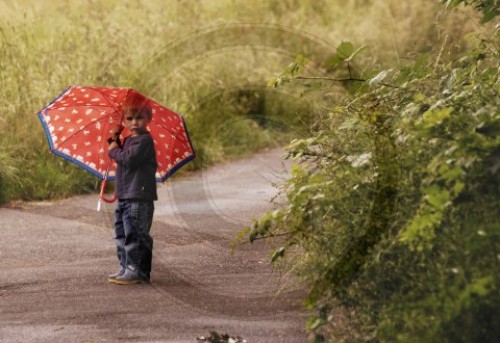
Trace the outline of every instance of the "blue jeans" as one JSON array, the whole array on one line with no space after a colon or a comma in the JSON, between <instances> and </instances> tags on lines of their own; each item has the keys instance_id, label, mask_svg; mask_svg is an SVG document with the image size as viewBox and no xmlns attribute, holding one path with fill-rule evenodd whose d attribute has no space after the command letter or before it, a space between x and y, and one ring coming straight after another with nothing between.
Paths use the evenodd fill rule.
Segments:
<instances>
[{"instance_id":1,"label":"blue jeans","mask_svg":"<svg viewBox=\"0 0 500 343\"><path fill-rule=\"evenodd\" d=\"M154 206L153 201L133 200L118 200L118 204L115 211L115 241L117 248L117 256L123 269L131 265L137 269L142 277L149 279L151 270L153 242L150 232L154 210Z\"/></svg>"}]
</instances>

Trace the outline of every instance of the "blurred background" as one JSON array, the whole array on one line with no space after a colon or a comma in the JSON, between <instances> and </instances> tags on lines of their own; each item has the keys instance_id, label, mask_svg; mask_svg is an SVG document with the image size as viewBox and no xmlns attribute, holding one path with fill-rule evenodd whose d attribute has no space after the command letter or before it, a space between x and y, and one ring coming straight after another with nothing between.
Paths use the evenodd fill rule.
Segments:
<instances>
[{"instance_id":1,"label":"blurred background","mask_svg":"<svg viewBox=\"0 0 500 343\"><path fill-rule=\"evenodd\" d=\"M232 0L192 1L89 0L85 1L17 1L1 0L0 8L0 202L56 198L94 190L98 187L95 178L69 163L51 155L36 113L70 85L133 87L185 116L191 136L199 157L185 169L197 169L206 164L243 156L266 147L281 146L293 138L307 134L311 122L326 101L330 103L341 95L342 89L332 90L326 97L290 90L266 87L267 82L302 53L310 60L307 75L323 75L328 72L327 62L342 41L351 41L357 46L368 46L368 53L364 54L365 63L380 66L404 63L420 53L440 49L445 43L447 55L468 49L467 33L477 25L478 17L471 9L461 9L450 13L434 0L397 1L346 0L342 1L325 0L239 1Z\"/></svg>"}]
</instances>

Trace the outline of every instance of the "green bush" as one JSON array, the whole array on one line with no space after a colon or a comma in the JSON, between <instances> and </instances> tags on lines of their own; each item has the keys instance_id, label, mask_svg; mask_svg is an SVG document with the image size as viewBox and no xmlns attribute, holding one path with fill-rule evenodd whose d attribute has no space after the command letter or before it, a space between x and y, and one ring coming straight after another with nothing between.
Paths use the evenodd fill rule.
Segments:
<instances>
[{"instance_id":1,"label":"green bush","mask_svg":"<svg viewBox=\"0 0 500 343\"><path fill-rule=\"evenodd\" d=\"M443 47L420 55L408 64L381 70L365 64L352 44L345 42L338 47L336 56L327 61L331 66L330 75L313 79L340 83L352 94L330 106L328 112L312 128L310 137L293 141L288 147L289 157L301 163L292 168L292 176L283 186L282 192L287 201L284 207L262 216L249 230L249 239L276 238L271 260L280 261L299 274L309 290L306 307L317 312L307 321L314 342L330 341L411 342L497 342L500 338L500 332L495 322L498 315L499 286L500 184L497 175L500 168L500 108L499 29L486 27L483 34L474 50L457 58L445 55ZM300 58L269 84L293 88L299 80L313 78L302 74L306 61ZM338 327L347 325L333 311L339 307L343 307L348 329ZM320 86L319 92L330 91Z\"/></svg>"}]
</instances>

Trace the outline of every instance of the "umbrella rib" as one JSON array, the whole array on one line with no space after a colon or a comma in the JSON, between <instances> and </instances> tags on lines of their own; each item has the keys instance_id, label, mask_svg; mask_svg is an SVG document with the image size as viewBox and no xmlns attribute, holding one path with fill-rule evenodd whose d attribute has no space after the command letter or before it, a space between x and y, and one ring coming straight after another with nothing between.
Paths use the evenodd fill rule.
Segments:
<instances>
[{"instance_id":1,"label":"umbrella rib","mask_svg":"<svg viewBox=\"0 0 500 343\"><path fill-rule=\"evenodd\" d=\"M110 107L114 109L114 111L118 112L119 111L115 108L117 107L117 103L110 100L107 95L95 87L85 87L92 90L97 93L101 95L103 99L107 102L107 105L94 104L88 105L90 104L84 105L85 104L79 105L72 105L55 107L55 106L50 109L53 109L65 108L81 106L82 107L90 107L88 106L97 107ZM125 96L125 100L127 98L129 93L131 89L129 88L124 88L127 92Z\"/></svg>"},{"instance_id":2,"label":"umbrella rib","mask_svg":"<svg viewBox=\"0 0 500 343\"><path fill-rule=\"evenodd\" d=\"M50 110L58 110L64 108L83 107L90 108L103 107L107 107L105 108L112 107L116 112L116 110L112 104L110 105L103 105L97 104L93 105L85 104L71 104L73 105L69 105L55 106L51 107Z\"/></svg>"},{"instance_id":3,"label":"umbrella rib","mask_svg":"<svg viewBox=\"0 0 500 343\"><path fill-rule=\"evenodd\" d=\"M111 102L111 100L107 98L107 96L96 88L90 87L92 89L101 95L108 103L111 107L115 108L114 104L115 105L117 105L117 103L115 102ZM126 88L127 92L125 96L125 100L127 98L130 91L130 88ZM116 109L115 110L116 112Z\"/></svg>"},{"instance_id":4,"label":"umbrella rib","mask_svg":"<svg viewBox=\"0 0 500 343\"><path fill-rule=\"evenodd\" d=\"M178 134L176 133L178 132L173 131L167 127L166 127L161 124L154 124L158 127L168 132L173 136L174 136L174 138L178 139L178 137L182 137L182 135Z\"/></svg>"},{"instance_id":5,"label":"umbrella rib","mask_svg":"<svg viewBox=\"0 0 500 343\"><path fill-rule=\"evenodd\" d=\"M57 106L51 107L51 110L54 110L62 108L83 107L85 108L90 107L101 107L112 108L114 113L119 113L119 110L116 109L117 103L112 103L105 94L96 88L92 87L87 87L100 94L107 103L107 105L96 104L90 105L81 104L81 105L76 104L64 106ZM60 143L63 144L69 140L72 137L76 135L84 130L91 125L97 122L102 121L102 119L107 119L112 113L109 113L101 118L91 122L85 125L74 133L64 141ZM127 89L127 93L125 98L129 95L130 89ZM121 118L124 116L120 116Z\"/></svg>"}]
</instances>

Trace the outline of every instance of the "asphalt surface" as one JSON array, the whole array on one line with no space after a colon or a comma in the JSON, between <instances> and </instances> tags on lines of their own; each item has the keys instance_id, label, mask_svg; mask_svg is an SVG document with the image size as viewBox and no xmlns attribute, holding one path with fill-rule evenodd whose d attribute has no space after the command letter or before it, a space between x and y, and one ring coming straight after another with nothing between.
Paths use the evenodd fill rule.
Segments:
<instances>
[{"instance_id":1,"label":"asphalt surface","mask_svg":"<svg viewBox=\"0 0 500 343\"><path fill-rule=\"evenodd\" d=\"M81 196L55 202L23 203L0 208L0 342L198 342L197 337L209 335L212 330L243 338L248 342L306 342L305 314L301 305L302 292L290 277L269 266L269 247L267 242L241 245L232 251L231 247L238 232L256 217L273 207L269 201L277 192L272 183L284 179L288 167L282 163L280 150L269 150L246 159L207 168L200 172L174 178L159 187L159 200L156 204L152 233L154 241L152 284L121 286L107 283L107 275L116 271L118 266L113 239L113 205L104 205L100 213L96 211L97 195Z\"/></svg>"}]
</instances>

